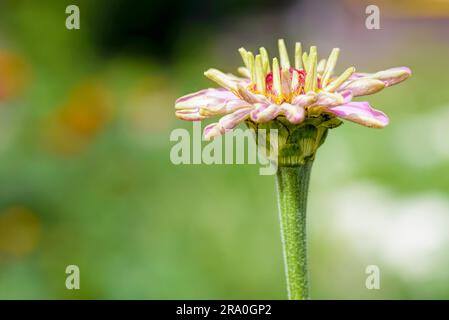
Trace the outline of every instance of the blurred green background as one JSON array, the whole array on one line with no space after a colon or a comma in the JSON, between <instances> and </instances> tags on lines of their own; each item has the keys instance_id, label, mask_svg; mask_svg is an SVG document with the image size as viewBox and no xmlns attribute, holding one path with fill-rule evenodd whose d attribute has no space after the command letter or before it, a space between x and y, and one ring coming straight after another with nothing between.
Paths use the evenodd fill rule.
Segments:
<instances>
[{"instance_id":1,"label":"blurred green background","mask_svg":"<svg viewBox=\"0 0 449 320\"><path fill-rule=\"evenodd\" d=\"M177 127L192 129L192 125L174 118L174 100L181 95L214 85L201 74L210 66L233 73L241 63L237 49L242 46L253 51L265 45L273 57L277 38L284 37L292 50L294 41L301 41L306 47L317 44L319 56L326 57L334 46L342 49L338 72L352 64L360 71L372 72L395 66L410 66L414 76L403 84L367 98L372 105L388 113L392 123L384 130L374 130L347 123L330 133L326 143L320 150L313 169L308 218L312 299L370 299L449 298L449 61L449 1L379 1L381 30L365 29L367 1L299 1L287 0L217 1L195 0L181 2L104 0L90 1L1 1L0 5L0 299L34 299L282 299L286 298L273 176L260 176L258 165L173 165L170 161L170 132ZM65 267L72 264L81 267L81 290L65 289ZM81 30L65 29L65 7L77 3L81 13ZM381 269L381 290L365 289L365 267L375 264Z\"/></svg>"}]
</instances>

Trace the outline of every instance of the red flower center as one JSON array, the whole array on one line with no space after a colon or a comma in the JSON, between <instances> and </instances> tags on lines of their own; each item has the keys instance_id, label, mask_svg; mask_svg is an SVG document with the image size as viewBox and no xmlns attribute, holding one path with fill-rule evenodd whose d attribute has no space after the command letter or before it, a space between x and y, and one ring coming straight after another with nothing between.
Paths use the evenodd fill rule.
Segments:
<instances>
[{"instance_id":1,"label":"red flower center","mask_svg":"<svg viewBox=\"0 0 449 320\"><path fill-rule=\"evenodd\" d=\"M304 87L305 83L306 71L302 69L300 70L293 68L289 68L289 72L290 76L289 83L291 83L291 80L293 76L293 73L297 73L299 76L299 83L301 87ZM266 75L266 91L270 93L272 93L273 85L273 74L274 73L270 72ZM282 76L282 68L280 68L281 78Z\"/></svg>"}]
</instances>

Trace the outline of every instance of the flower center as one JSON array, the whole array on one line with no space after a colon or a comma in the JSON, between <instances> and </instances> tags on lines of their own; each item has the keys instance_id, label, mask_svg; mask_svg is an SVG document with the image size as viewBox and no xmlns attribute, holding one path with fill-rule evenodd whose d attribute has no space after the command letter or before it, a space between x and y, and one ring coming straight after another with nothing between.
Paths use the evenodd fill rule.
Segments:
<instances>
[{"instance_id":1,"label":"flower center","mask_svg":"<svg viewBox=\"0 0 449 320\"><path fill-rule=\"evenodd\" d=\"M273 71L266 74L265 81L265 96L272 98L274 102L279 104L285 101L290 102L296 95L304 94L305 80L308 73L303 69L297 69L292 67L288 69L288 74L283 72L286 69L279 68L281 77L281 84L282 89L281 92L276 92L274 88ZM250 83L248 88L251 92L261 94L260 90L257 90L257 87L255 83ZM317 88L321 90L321 78L319 74L317 77Z\"/></svg>"},{"instance_id":2,"label":"flower center","mask_svg":"<svg viewBox=\"0 0 449 320\"><path fill-rule=\"evenodd\" d=\"M283 79L283 70L284 69L280 68L281 80L281 82L283 82L291 85L293 76L297 74L299 75L299 87L300 89L304 87L305 83L306 74L307 74L305 70L302 69L300 70L293 68L289 68L289 78L287 79ZM266 76L266 89L267 93L274 94L273 89L273 72L269 72Z\"/></svg>"}]
</instances>

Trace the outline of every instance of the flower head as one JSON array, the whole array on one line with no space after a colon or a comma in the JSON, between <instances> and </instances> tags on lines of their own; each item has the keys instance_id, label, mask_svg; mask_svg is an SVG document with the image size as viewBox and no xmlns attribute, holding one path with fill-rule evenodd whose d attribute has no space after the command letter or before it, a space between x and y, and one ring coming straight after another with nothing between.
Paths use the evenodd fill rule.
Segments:
<instances>
[{"instance_id":1,"label":"flower head","mask_svg":"<svg viewBox=\"0 0 449 320\"><path fill-rule=\"evenodd\" d=\"M349 67L339 75L333 75L340 50L334 47L327 59L318 60L317 47L311 46L309 52L303 52L301 43L296 43L293 63L291 64L284 40L278 40L279 58L273 58L271 65L266 48L261 47L257 56L243 48L239 49L245 66L238 68L241 78L215 69L208 69L204 75L222 87L215 89L210 88L184 96L176 100L176 116L183 120L196 121L217 116L223 116L220 120L207 126L204 130L204 137L208 139L221 135L245 121L252 125L268 123L276 119L285 119L290 125L298 125L313 119L322 119L320 123L338 118L351 121L368 127L379 128L385 127L389 122L387 115L371 107L368 102L354 102L351 98L375 93L385 88L403 81L411 75L411 70L406 67L392 68L375 73L355 73L355 67Z\"/></svg>"}]
</instances>

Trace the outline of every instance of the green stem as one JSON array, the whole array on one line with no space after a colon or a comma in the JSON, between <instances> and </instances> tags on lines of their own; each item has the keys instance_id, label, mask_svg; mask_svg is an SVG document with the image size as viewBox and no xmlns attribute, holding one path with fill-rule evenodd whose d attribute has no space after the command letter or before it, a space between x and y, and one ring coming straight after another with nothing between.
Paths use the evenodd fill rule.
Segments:
<instances>
[{"instance_id":1,"label":"green stem","mask_svg":"<svg viewBox=\"0 0 449 320\"><path fill-rule=\"evenodd\" d=\"M307 255L306 226L306 211L309 181L313 160L308 160L303 165L293 166L279 166L277 173L277 186L282 243L287 284L288 298L292 300L309 299L309 293Z\"/></svg>"}]
</instances>

